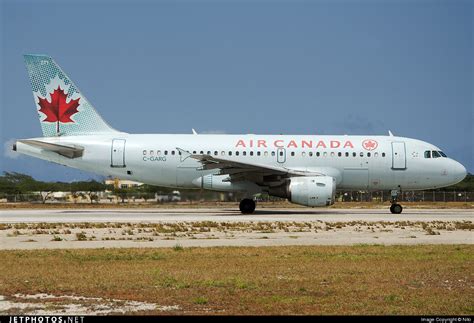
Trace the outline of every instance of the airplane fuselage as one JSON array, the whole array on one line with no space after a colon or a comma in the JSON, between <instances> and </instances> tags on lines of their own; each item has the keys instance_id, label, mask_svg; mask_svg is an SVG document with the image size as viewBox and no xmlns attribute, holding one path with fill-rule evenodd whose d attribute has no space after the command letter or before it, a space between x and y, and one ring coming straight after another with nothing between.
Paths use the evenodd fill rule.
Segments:
<instances>
[{"instance_id":1,"label":"airplane fuselage","mask_svg":"<svg viewBox=\"0 0 474 323\"><path fill-rule=\"evenodd\" d=\"M133 180L153 185L180 188L198 188L204 186L203 181L198 179L212 174L219 183L204 188L222 191L246 191L257 192L263 187L258 187L253 183L225 184L226 175L217 175L217 170L200 170L201 166L200 162L184 154L181 150L194 154L207 155L243 163L249 163L324 174L335 178L337 189L352 190L390 190L395 189L414 190L438 188L456 183L465 177L465 168L454 160L440 155L440 149L433 145L419 140L393 136L363 136L243 135L131 134L120 133L115 134L57 137L42 137L36 139L46 142L61 144L74 144L85 148L82 157L72 159L52 152L18 142L16 147L19 152L68 166L104 175ZM252 182L258 183L258 179Z\"/></svg>"}]
</instances>

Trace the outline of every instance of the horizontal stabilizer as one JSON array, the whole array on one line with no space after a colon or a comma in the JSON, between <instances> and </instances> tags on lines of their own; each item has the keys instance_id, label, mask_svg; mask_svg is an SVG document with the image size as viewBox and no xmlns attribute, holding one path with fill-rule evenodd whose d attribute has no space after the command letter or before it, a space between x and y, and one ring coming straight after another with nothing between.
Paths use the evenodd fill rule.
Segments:
<instances>
[{"instance_id":1,"label":"horizontal stabilizer","mask_svg":"<svg viewBox=\"0 0 474 323\"><path fill-rule=\"evenodd\" d=\"M83 155L84 148L80 146L71 144L70 145L60 144L55 144L41 141L37 140L19 140L18 142L32 146L57 153L68 158L77 158Z\"/></svg>"}]
</instances>

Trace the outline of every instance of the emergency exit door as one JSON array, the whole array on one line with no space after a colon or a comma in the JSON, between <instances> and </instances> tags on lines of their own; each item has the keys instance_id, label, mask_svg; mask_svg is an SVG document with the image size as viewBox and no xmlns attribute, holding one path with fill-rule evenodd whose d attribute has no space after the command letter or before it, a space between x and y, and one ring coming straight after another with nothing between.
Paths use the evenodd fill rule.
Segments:
<instances>
[{"instance_id":1,"label":"emergency exit door","mask_svg":"<svg viewBox=\"0 0 474 323\"><path fill-rule=\"evenodd\" d=\"M402 170L406 169L406 154L405 143L403 142L392 142L392 169L401 170Z\"/></svg>"},{"instance_id":2,"label":"emergency exit door","mask_svg":"<svg viewBox=\"0 0 474 323\"><path fill-rule=\"evenodd\" d=\"M280 163L285 163L286 161L286 150L283 148L278 148L277 151L277 162Z\"/></svg>"},{"instance_id":3,"label":"emergency exit door","mask_svg":"<svg viewBox=\"0 0 474 323\"><path fill-rule=\"evenodd\" d=\"M126 140L122 139L113 139L112 143L111 154L111 167L114 167L121 168L125 167L125 144Z\"/></svg>"}]
</instances>

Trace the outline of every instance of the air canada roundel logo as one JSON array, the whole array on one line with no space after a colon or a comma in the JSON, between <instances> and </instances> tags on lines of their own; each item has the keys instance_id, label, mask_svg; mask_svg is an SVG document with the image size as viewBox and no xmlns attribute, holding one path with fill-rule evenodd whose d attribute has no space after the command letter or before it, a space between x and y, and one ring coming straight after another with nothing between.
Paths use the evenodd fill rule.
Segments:
<instances>
[{"instance_id":1,"label":"air canada roundel logo","mask_svg":"<svg viewBox=\"0 0 474 323\"><path fill-rule=\"evenodd\" d=\"M362 144L363 148L370 151L376 149L378 146L377 140L367 139L362 142Z\"/></svg>"}]
</instances>

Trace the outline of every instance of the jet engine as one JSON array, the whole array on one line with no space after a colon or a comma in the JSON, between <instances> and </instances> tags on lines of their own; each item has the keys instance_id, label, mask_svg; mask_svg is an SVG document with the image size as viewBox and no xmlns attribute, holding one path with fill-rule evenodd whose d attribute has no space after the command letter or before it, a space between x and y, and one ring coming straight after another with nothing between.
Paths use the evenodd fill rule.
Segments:
<instances>
[{"instance_id":1,"label":"jet engine","mask_svg":"<svg viewBox=\"0 0 474 323\"><path fill-rule=\"evenodd\" d=\"M210 190L221 191L228 191L232 192L239 191L243 191L252 194L261 193L261 188L253 182L245 181L231 182L228 175L218 175L210 174L194 179L192 182L195 186L201 188Z\"/></svg>"},{"instance_id":2,"label":"jet engine","mask_svg":"<svg viewBox=\"0 0 474 323\"><path fill-rule=\"evenodd\" d=\"M306 177L292 177L286 180L282 185L269 188L269 195L286 198L291 202L296 204L313 207L320 206L328 206L334 204L336 187L336 178L329 176L310 176Z\"/></svg>"}]
</instances>

